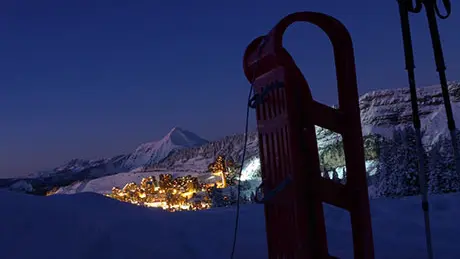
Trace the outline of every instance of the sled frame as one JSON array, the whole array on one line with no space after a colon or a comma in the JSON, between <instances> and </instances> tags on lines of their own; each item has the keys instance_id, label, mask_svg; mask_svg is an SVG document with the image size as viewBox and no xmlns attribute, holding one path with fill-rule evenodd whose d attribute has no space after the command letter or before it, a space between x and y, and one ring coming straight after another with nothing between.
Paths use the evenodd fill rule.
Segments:
<instances>
[{"instance_id":1,"label":"sled frame","mask_svg":"<svg viewBox=\"0 0 460 259\"><path fill-rule=\"evenodd\" d=\"M259 96L259 102L255 107L256 113L264 194L276 189L287 177L293 180L270 200L265 202L264 207L269 258L286 258L319 259L332 258L328 252L323 202L346 210L350 213L353 241L354 258L374 259L374 252L365 163L354 55L351 37L344 25L334 18L325 14L313 12L298 12L287 16L276 25L267 36L261 36L252 41L246 50L243 63L245 75L254 88L255 95ZM336 69L339 107L336 109L320 103L313 99L308 83L290 55L283 47L282 40L284 33L289 26L298 21L311 23L321 28L328 36L333 46ZM320 167L315 126L319 126L341 134L345 156L347 175L347 181L344 185L322 177ZM283 87L271 87L275 85Z\"/></svg>"}]
</instances>

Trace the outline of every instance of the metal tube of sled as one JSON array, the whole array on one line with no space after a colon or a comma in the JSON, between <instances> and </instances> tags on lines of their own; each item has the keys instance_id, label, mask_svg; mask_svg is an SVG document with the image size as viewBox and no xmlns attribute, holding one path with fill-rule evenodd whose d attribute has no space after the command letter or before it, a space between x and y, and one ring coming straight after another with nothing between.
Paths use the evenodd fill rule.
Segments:
<instances>
[{"instance_id":1,"label":"metal tube of sled","mask_svg":"<svg viewBox=\"0 0 460 259\"><path fill-rule=\"evenodd\" d=\"M399 9L401 21L401 25L404 48L406 68L408 74L408 78L410 90L411 102L413 118L413 125L415 129L416 137L416 145L418 158L419 180L424 216L426 236L426 241L428 257L429 259L433 259L433 254L431 232L427 190L425 166L425 151L422 144L421 137L421 125L419 115L418 103L415 80L415 75L414 71L415 67L409 19L409 8L413 8L412 6L408 6L409 2L402 0L399 1Z\"/></svg>"}]
</instances>

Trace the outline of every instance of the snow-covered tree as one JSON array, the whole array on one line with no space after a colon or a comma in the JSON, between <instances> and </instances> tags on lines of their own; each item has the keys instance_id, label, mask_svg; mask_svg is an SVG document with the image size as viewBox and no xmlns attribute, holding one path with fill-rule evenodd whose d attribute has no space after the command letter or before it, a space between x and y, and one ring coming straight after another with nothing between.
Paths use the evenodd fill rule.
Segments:
<instances>
[{"instance_id":1,"label":"snow-covered tree","mask_svg":"<svg viewBox=\"0 0 460 259\"><path fill-rule=\"evenodd\" d=\"M219 155L213 163L209 164L208 169L209 171L213 173L218 172L224 172L225 170L225 160L224 156L220 155Z\"/></svg>"},{"instance_id":2,"label":"snow-covered tree","mask_svg":"<svg viewBox=\"0 0 460 259\"><path fill-rule=\"evenodd\" d=\"M430 193L443 193L443 187L442 185L443 181L442 177L444 176L445 167L445 163L440 149L441 145L437 144L432 147L429 153L428 168L429 172L428 173L428 189Z\"/></svg>"},{"instance_id":3,"label":"snow-covered tree","mask_svg":"<svg viewBox=\"0 0 460 259\"><path fill-rule=\"evenodd\" d=\"M327 179L331 179L330 175L329 174L328 170L325 166L323 169L323 174L322 172L323 177Z\"/></svg>"},{"instance_id":4,"label":"snow-covered tree","mask_svg":"<svg viewBox=\"0 0 460 259\"><path fill-rule=\"evenodd\" d=\"M232 205L236 204L238 201L238 188L234 188L230 187L229 204Z\"/></svg>"},{"instance_id":5,"label":"snow-covered tree","mask_svg":"<svg viewBox=\"0 0 460 259\"><path fill-rule=\"evenodd\" d=\"M216 175L222 175L222 173L224 178L225 178L225 182L224 186L230 185L231 186L236 184L237 182L237 178L240 167L236 164L232 158L227 159L222 155L218 155L215 161L208 165L208 171Z\"/></svg>"},{"instance_id":6,"label":"snow-covered tree","mask_svg":"<svg viewBox=\"0 0 460 259\"><path fill-rule=\"evenodd\" d=\"M397 161L396 156L397 152L396 147L391 141L384 141L381 146L381 150L379 160L380 160L379 167L379 171L378 182L376 188L376 195L379 196L385 196L385 197L394 195L396 189L398 189L398 179L396 178L397 174L395 169L397 168Z\"/></svg>"},{"instance_id":7,"label":"snow-covered tree","mask_svg":"<svg viewBox=\"0 0 460 259\"><path fill-rule=\"evenodd\" d=\"M332 176L332 180L335 182L340 182L340 177L339 179L338 173L336 168L333 168L332 171L333 171Z\"/></svg>"},{"instance_id":8,"label":"snow-covered tree","mask_svg":"<svg viewBox=\"0 0 460 259\"><path fill-rule=\"evenodd\" d=\"M395 130L393 133L393 139L382 141L381 145L380 158L379 174L376 193L378 196L397 197L415 195L419 193L418 174L418 160L417 156L414 130L410 128L406 128L402 130Z\"/></svg>"},{"instance_id":9,"label":"snow-covered tree","mask_svg":"<svg viewBox=\"0 0 460 259\"><path fill-rule=\"evenodd\" d=\"M402 187L401 194L404 196L418 195L420 191L419 178L419 169L418 171L419 161L418 154L416 146L416 139L415 130L411 127L407 127L401 131L401 139L403 144L399 150L400 154L400 159ZM423 152L424 157L426 161L426 154L427 153ZM422 171L426 173L426 169ZM426 164L424 164L425 169Z\"/></svg>"},{"instance_id":10,"label":"snow-covered tree","mask_svg":"<svg viewBox=\"0 0 460 259\"><path fill-rule=\"evenodd\" d=\"M451 140L447 137L442 137L433 147L430 153L430 174L429 178L430 182L430 191L436 193L442 193L455 192L460 191L460 176L457 175L455 166L455 160L452 147Z\"/></svg>"},{"instance_id":11,"label":"snow-covered tree","mask_svg":"<svg viewBox=\"0 0 460 259\"><path fill-rule=\"evenodd\" d=\"M224 196L221 188L217 188L217 186L214 186L211 190L211 197L212 207L221 207L226 206L226 202L224 198L226 196Z\"/></svg>"},{"instance_id":12,"label":"snow-covered tree","mask_svg":"<svg viewBox=\"0 0 460 259\"><path fill-rule=\"evenodd\" d=\"M348 168L344 167L342 173L342 180L341 178L340 183L345 184L346 184L347 180L347 169Z\"/></svg>"},{"instance_id":13,"label":"snow-covered tree","mask_svg":"<svg viewBox=\"0 0 460 259\"><path fill-rule=\"evenodd\" d=\"M231 186L237 184L237 180L239 171L241 170L241 166L238 166L231 158L225 160L225 176L227 184Z\"/></svg>"}]
</instances>

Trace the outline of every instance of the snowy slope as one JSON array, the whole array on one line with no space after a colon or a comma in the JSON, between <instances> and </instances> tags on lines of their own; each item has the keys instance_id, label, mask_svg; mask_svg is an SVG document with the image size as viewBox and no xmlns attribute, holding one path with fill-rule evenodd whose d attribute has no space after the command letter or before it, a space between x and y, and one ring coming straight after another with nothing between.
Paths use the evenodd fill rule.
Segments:
<instances>
[{"instance_id":1,"label":"snowy slope","mask_svg":"<svg viewBox=\"0 0 460 259\"><path fill-rule=\"evenodd\" d=\"M216 180L216 176L209 174L201 174L185 172L154 171L146 171L148 172L134 170L130 172L123 173L102 177L87 181L76 182L71 185L59 188L56 194L73 194L83 192L92 192L102 194L106 194L111 192L113 187L123 188L127 183L134 182L139 184L143 178L151 176L155 176L158 180L160 174L172 174L173 178L189 175L198 177L200 182L205 182L208 180Z\"/></svg>"},{"instance_id":2,"label":"snowy slope","mask_svg":"<svg viewBox=\"0 0 460 259\"><path fill-rule=\"evenodd\" d=\"M171 213L153 209L144 208L116 201L96 194L86 193L74 195L58 195L47 197L40 197L0 191L0 221L9 223L3 224L0 233L0 249L2 258L15 259L55 259L146 258L181 258L200 259L229 258L231 249L234 224L235 208L214 209L196 212L181 212ZM423 219L418 196L404 199L380 199L371 201L371 208L376 258L406 259L411 258L426 258L423 223ZM460 211L457 205L460 199L460 194L431 197L432 229L435 258L451 259L460 258L459 241L460 226L458 222ZM263 205L246 205L241 208L240 220L235 259L259 259L267 258L267 251L264 222ZM345 211L327 206L325 212L330 254L343 259L352 258L352 248L349 216Z\"/></svg>"},{"instance_id":3,"label":"snowy slope","mask_svg":"<svg viewBox=\"0 0 460 259\"><path fill-rule=\"evenodd\" d=\"M184 170L192 172L206 172L209 164L213 162L218 155L224 155L228 159L232 159L239 164L241 162L244 144L244 134L238 134L236 135L227 136L219 140L210 142L204 145L197 147L179 150L158 163L153 165L152 168L168 169L173 170ZM253 132L248 134L248 141L246 159L250 159L250 158L258 155L258 148L257 133Z\"/></svg>"},{"instance_id":4,"label":"snowy slope","mask_svg":"<svg viewBox=\"0 0 460 259\"><path fill-rule=\"evenodd\" d=\"M68 177L72 175L80 174L84 174L88 176L92 176L96 177L104 175L113 173L117 173L124 170L122 166L126 158L126 155L118 155L113 157L108 158L88 160L82 159L73 159L51 170L41 171L29 174L29 178L46 178L63 176Z\"/></svg>"},{"instance_id":5,"label":"snowy slope","mask_svg":"<svg viewBox=\"0 0 460 259\"><path fill-rule=\"evenodd\" d=\"M158 180L160 174L171 174L174 178L189 175L197 177L200 183L213 183L220 180L220 178L208 172L205 173L187 170L181 171L176 171L146 170L136 169L129 172L115 174L115 175L106 176L95 179L75 182L73 184L59 188L56 194L73 194L83 192L93 192L103 194L111 193L113 187L123 188L127 183L134 182L138 184L140 183L142 179L151 176L155 176ZM255 188L260 185L260 162L258 158L254 158L250 159L247 159L243 167L241 174L241 181L247 181L251 186L250 190L255 192Z\"/></svg>"},{"instance_id":6,"label":"snowy slope","mask_svg":"<svg viewBox=\"0 0 460 259\"><path fill-rule=\"evenodd\" d=\"M124 164L125 168L133 169L144 165L156 163L165 158L172 152L180 149L198 146L202 145L208 142L208 141L189 131L182 129L178 127L175 127L163 138L161 140L153 142L145 143L139 146L134 152L129 155Z\"/></svg>"}]
</instances>

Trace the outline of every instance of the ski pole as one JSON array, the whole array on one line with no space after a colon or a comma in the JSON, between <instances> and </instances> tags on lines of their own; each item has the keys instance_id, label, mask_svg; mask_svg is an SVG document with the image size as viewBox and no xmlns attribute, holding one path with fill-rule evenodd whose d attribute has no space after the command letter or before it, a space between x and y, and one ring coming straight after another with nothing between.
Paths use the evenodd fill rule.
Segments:
<instances>
[{"instance_id":1,"label":"ski pole","mask_svg":"<svg viewBox=\"0 0 460 259\"><path fill-rule=\"evenodd\" d=\"M421 125L419 115L418 103L415 80L415 75L414 71L415 67L412 42L410 28L409 15L409 11L416 12L421 10L421 3L417 2L416 8L412 5L412 1L398 0L401 23L401 27L404 47L405 61L408 76L411 100L411 105L413 117L413 125L415 129L416 137L416 144L418 159L419 182L422 201L422 207L424 215L426 239L427 251L429 259L433 259L433 254L429 211L425 167L425 158L424 160L425 153L421 139Z\"/></svg>"},{"instance_id":2,"label":"ski pole","mask_svg":"<svg viewBox=\"0 0 460 259\"><path fill-rule=\"evenodd\" d=\"M445 106L447 121L451 139L455 162L456 170L456 174L460 176L460 155L458 146L455 121L453 115L445 70L446 70L445 62L440 37L436 16L443 20L448 18L451 14L451 4L450 0L441 0L446 11L445 15L441 14L438 6L436 0L416 0L416 8L411 8L407 11L414 13L419 13L424 5L428 22L436 66L437 71L438 73L442 91L443 101ZM409 0L410 7L412 6L412 0Z\"/></svg>"},{"instance_id":3,"label":"ski pole","mask_svg":"<svg viewBox=\"0 0 460 259\"><path fill-rule=\"evenodd\" d=\"M436 16L437 16L441 19L445 19L449 17L451 13L451 5L450 0L442 0L446 12L446 16L441 14L437 5L436 0L424 0L425 9L432 41L432 46L434 54L436 66L441 86L444 103L446 111L447 120L451 138L456 168L456 174L460 176L460 156L458 146L455 121L453 115L445 70L446 70L445 62L440 37Z\"/></svg>"}]
</instances>

